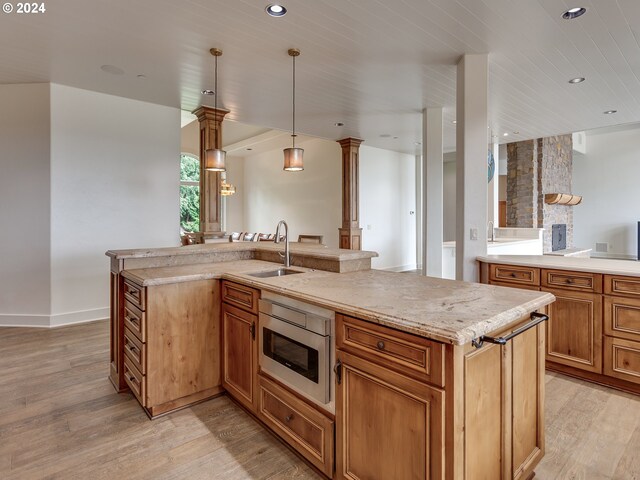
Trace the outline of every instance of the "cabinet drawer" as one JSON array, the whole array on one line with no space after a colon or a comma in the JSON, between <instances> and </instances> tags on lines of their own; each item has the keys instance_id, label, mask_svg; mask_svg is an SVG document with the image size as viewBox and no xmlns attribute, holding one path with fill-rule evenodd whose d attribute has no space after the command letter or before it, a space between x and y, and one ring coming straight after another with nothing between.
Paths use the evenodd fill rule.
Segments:
<instances>
[{"instance_id":1,"label":"cabinet drawer","mask_svg":"<svg viewBox=\"0 0 640 480\"><path fill-rule=\"evenodd\" d=\"M605 285L604 289L606 294L620 295L637 297L640 298L640 277L627 277L621 276L605 275L604 282Z\"/></svg>"},{"instance_id":2,"label":"cabinet drawer","mask_svg":"<svg viewBox=\"0 0 640 480\"><path fill-rule=\"evenodd\" d=\"M336 315L336 347L345 351L368 359L381 365L395 370L408 376L440 386L444 385L443 369L444 355L444 345L430 340L353 318L340 315Z\"/></svg>"},{"instance_id":3,"label":"cabinet drawer","mask_svg":"<svg viewBox=\"0 0 640 480\"><path fill-rule=\"evenodd\" d=\"M124 362L124 377L125 381L142 406L145 407L146 382L145 378L133 365L129 358L125 355Z\"/></svg>"},{"instance_id":4,"label":"cabinet drawer","mask_svg":"<svg viewBox=\"0 0 640 480\"><path fill-rule=\"evenodd\" d=\"M605 337L605 348L604 373L610 376L635 383L640 385L640 342L636 342L632 341L609 337Z\"/></svg>"},{"instance_id":5,"label":"cabinet drawer","mask_svg":"<svg viewBox=\"0 0 640 480\"><path fill-rule=\"evenodd\" d=\"M145 296L145 288L137 285L125 279L124 284L124 295L126 300L127 300L142 310L145 310L145 305L146 301Z\"/></svg>"},{"instance_id":6,"label":"cabinet drawer","mask_svg":"<svg viewBox=\"0 0 640 480\"><path fill-rule=\"evenodd\" d=\"M125 327L135 334L142 343L146 342L146 324L145 313L139 309L129 301L125 301L124 310L124 323Z\"/></svg>"},{"instance_id":7,"label":"cabinet drawer","mask_svg":"<svg viewBox=\"0 0 640 480\"><path fill-rule=\"evenodd\" d=\"M266 378L259 375L259 416L266 424L326 475L331 478L333 471L333 462L334 422L324 415L288 391Z\"/></svg>"},{"instance_id":8,"label":"cabinet drawer","mask_svg":"<svg viewBox=\"0 0 640 480\"><path fill-rule=\"evenodd\" d=\"M125 328L124 333L124 350L129 359L132 363L143 375L146 374L146 344L142 343L135 334L130 331L129 328Z\"/></svg>"},{"instance_id":9,"label":"cabinet drawer","mask_svg":"<svg viewBox=\"0 0 640 480\"><path fill-rule=\"evenodd\" d=\"M604 330L606 335L638 341L640 341L640 299L627 298L621 297L614 297L604 296Z\"/></svg>"},{"instance_id":10,"label":"cabinet drawer","mask_svg":"<svg viewBox=\"0 0 640 480\"><path fill-rule=\"evenodd\" d=\"M258 306L259 292L255 289L227 281L222 281L222 299L223 301L236 306L252 313L257 314L258 312Z\"/></svg>"},{"instance_id":11,"label":"cabinet drawer","mask_svg":"<svg viewBox=\"0 0 640 480\"><path fill-rule=\"evenodd\" d=\"M542 286L547 287L564 288L578 291L582 291L594 293L602 293L602 275L594 273L553 270L542 269Z\"/></svg>"},{"instance_id":12,"label":"cabinet drawer","mask_svg":"<svg viewBox=\"0 0 640 480\"><path fill-rule=\"evenodd\" d=\"M539 286L540 282L540 271L538 268L521 266L500 265L490 264L490 281L499 281L519 284Z\"/></svg>"}]
</instances>

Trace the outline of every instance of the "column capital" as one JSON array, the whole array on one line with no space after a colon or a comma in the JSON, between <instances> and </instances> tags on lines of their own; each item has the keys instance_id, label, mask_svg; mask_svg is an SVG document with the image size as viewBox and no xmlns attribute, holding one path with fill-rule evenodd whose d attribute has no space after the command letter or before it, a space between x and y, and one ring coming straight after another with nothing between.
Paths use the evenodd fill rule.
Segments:
<instances>
[{"instance_id":1,"label":"column capital","mask_svg":"<svg viewBox=\"0 0 640 480\"><path fill-rule=\"evenodd\" d=\"M192 115L193 114L197 116L199 122L207 121L222 122L224 118L230 111L226 109L219 108L217 109L207 106L203 105L192 111Z\"/></svg>"},{"instance_id":2,"label":"column capital","mask_svg":"<svg viewBox=\"0 0 640 480\"><path fill-rule=\"evenodd\" d=\"M343 149L351 147L358 148L360 145L364 140L352 137L348 137L337 141Z\"/></svg>"}]
</instances>

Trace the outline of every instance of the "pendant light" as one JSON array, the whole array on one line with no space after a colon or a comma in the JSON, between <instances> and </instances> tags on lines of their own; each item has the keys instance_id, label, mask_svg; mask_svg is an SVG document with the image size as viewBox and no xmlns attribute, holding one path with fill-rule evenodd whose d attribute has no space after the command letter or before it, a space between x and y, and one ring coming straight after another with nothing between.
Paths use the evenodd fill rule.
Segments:
<instances>
[{"instance_id":1,"label":"pendant light","mask_svg":"<svg viewBox=\"0 0 640 480\"><path fill-rule=\"evenodd\" d=\"M295 146L295 140L296 136L295 131L295 58L300 55L300 50L292 48L288 50L288 55L292 57L293 65L293 90L292 103L293 107L292 122L292 147L284 149L284 171L300 171L304 170L303 163L303 154L304 150Z\"/></svg>"},{"instance_id":2,"label":"pendant light","mask_svg":"<svg viewBox=\"0 0 640 480\"><path fill-rule=\"evenodd\" d=\"M224 197L230 196L235 194L236 193L236 189L234 185L227 182L227 172L221 173L220 195Z\"/></svg>"},{"instance_id":3,"label":"pendant light","mask_svg":"<svg viewBox=\"0 0 640 480\"><path fill-rule=\"evenodd\" d=\"M205 151L204 168L209 171L220 172L226 171L225 161L226 157L226 153L224 150L217 148L210 148ZM215 97L214 106L217 116L217 110L218 88L217 84L218 74L218 57L222 55L222 50L213 47L209 52L215 57L215 69L214 92ZM214 146L218 141L218 134L217 127L219 122L216 120L214 123Z\"/></svg>"}]
</instances>

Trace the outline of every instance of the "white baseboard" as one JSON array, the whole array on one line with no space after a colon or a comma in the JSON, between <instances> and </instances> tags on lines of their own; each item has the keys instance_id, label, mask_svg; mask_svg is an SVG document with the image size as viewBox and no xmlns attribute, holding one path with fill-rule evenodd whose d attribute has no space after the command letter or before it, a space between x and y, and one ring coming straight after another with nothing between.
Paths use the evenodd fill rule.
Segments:
<instances>
[{"instance_id":1,"label":"white baseboard","mask_svg":"<svg viewBox=\"0 0 640 480\"><path fill-rule=\"evenodd\" d=\"M98 320L106 319L110 317L110 307L105 307L96 309L53 315L50 318L50 326L55 327L73 324L90 322Z\"/></svg>"},{"instance_id":2,"label":"white baseboard","mask_svg":"<svg viewBox=\"0 0 640 480\"><path fill-rule=\"evenodd\" d=\"M0 314L0 327L31 327L48 328L50 325L50 315L31 315L9 314Z\"/></svg>"},{"instance_id":3,"label":"white baseboard","mask_svg":"<svg viewBox=\"0 0 640 480\"><path fill-rule=\"evenodd\" d=\"M74 324L85 323L109 318L110 314L109 307L52 315L33 315L11 314L0 314L0 327L25 327L48 328L57 327Z\"/></svg>"},{"instance_id":4,"label":"white baseboard","mask_svg":"<svg viewBox=\"0 0 640 480\"><path fill-rule=\"evenodd\" d=\"M407 264L409 265L405 265L390 267L384 268L379 270L394 272L401 272L411 270L416 270L417 268L416 264Z\"/></svg>"}]
</instances>

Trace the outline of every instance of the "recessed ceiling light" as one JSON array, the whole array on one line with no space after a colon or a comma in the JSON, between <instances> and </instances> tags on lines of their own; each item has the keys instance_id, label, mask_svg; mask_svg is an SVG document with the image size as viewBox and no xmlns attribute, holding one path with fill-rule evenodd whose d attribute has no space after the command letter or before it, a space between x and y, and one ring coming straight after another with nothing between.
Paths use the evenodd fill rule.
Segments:
<instances>
[{"instance_id":1,"label":"recessed ceiling light","mask_svg":"<svg viewBox=\"0 0 640 480\"><path fill-rule=\"evenodd\" d=\"M281 5L277 4L271 4L267 6L265 10L267 14L273 17L281 17L285 15L287 11L285 7Z\"/></svg>"},{"instance_id":2,"label":"recessed ceiling light","mask_svg":"<svg viewBox=\"0 0 640 480\"><path fill-rule=\"evenodd\" d=\"M334 126L339 127L345 126L344 125L344 123L342 122L338 122L334 123Z\"/></svg>"},{"instance_id":3,"label":"recessed ceiling light","mask_svg":"<svg viewBox=\"0 0 640 480\"><path fill-rule=\"evenodd\" d=\"M137 77L139 79L145 79L146 77L146 75L142 74L138 74Z\"/></svg>"},{"instance_id":4,"label":"recessed ceiling light","mask_svg":"<svg viewBox=\"0 0 640 480\"><path fill-rule=\"evenodd\" d=\"M567 19L574 19L581 16L585 13L586 13L586 8L582 7L575 7L566 11L562 14L562 18Z\"/></svg>"},{"instance_id":5,"label":"recessed ceiling light","mask_svg":"<svg viewBox=\"0 0 640 480\"><path fill-rule=\"evenodd\" d=\"M617 113L617 110L610 110L603 112L603 113L608 115Z\"/></svg>"},{"instance_id":6,"label":"recessed ceiling light","mask_svg":"<svg viewBox=\"0 0 640 480\"><path fill-rule=\"evenodd\" d=\"M418 146L422 144L421 142L415 142L415 145Z\"/></svg>"},{"instance_id":7,"label":"recessed ceiling light","mask_svg":"<svg viewBox=\"0 0 640 480\"><path fill-rule=\"evenodd\" d=\"M514 131L513 133L514 135L518 135L521 133L518 131Z\"/></svg>"},{"instance_id":8,"label":"recessed ceiling light","mask_svg":"<svg viewBox=\"0 0 640 480\"><path fill-rule=\"evenodd\" d=\"M380 134L379 137L382 138L389 138L392 136L389 134Z\"/></svg>"},{"instance_id":9,"label":"recessed ceiling light","mask_svg":"<svg viewBox=\"0 0 640 480\"><path fill-rule=\"evenodd\" d=\"M454 119L451 123L455 125L456 123L457 125L457 121L455 120Z\"/></svg>"},{"instance_id":10,"label":"recessed ceiling light","mask_svg":"<svg viewBox=\"0 0 640 480\"><path fill-rule=\"evenodd\" d=\"M576 84L581 83L585 81L585 78L583 77L577 77L569 80L568 83L572 84Z\"/></svg>"},{"instance_id":11,"label":"recessed ceiling light","mask_svg":"<svg viewBox=\"0 0 640 480\"><path fill-rule=\"evenodd\" d=\"M254 149L250 148L246 148L247 151L251 151Z\"/></svg>"},{"instance_id":12,"label":"recessed ceiling light","mask_svg":"<svg viewBox=\"0 0 640 480\"><path fill-rule=\"evenodd\" d=\"M201 91L201 93L204 95L215 95L215 92L213 90L206 89Z\"/></svg>"},{"instance_id":13,"label":"recessed ceiling light","mask_svg":"<svg viewBox=\"0 0 640 480\"><path fill-rule=\"evenodd\" d=\"M397 139L400 137L397 136L393 136L393 139Z\"/></svg>"},{"instance_id":14,"label":"recessed ceiling light","mask_svg":"<svg viewBox=\"0 0 640 480\"><path fill-rule=\"evenodd\" d=\"M507 137L509 135L508 132L506 132L502 134L504 135L502 136Z\"/></svg>"},{"instance_id":15,"label":"recessed ceiling light","mask_svg":"<svg viewBox=\"0 0 640 480\"><path fill-rule=\"evenodd\" d=\"M100 66L101 70L107 73L115 75L122 75L125 73L123 69L119 67L112 65L104 65Z\"/></svg>"}]
</instances>

